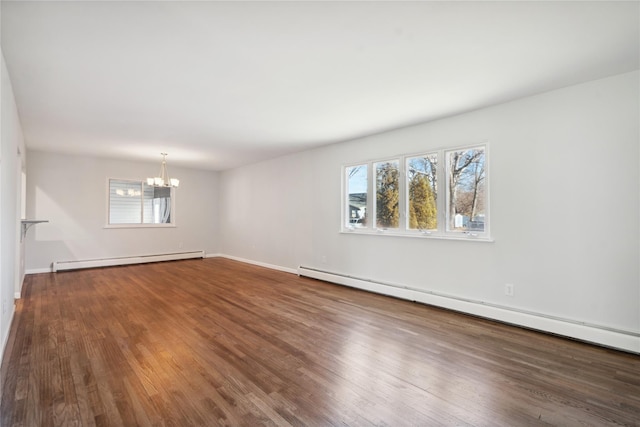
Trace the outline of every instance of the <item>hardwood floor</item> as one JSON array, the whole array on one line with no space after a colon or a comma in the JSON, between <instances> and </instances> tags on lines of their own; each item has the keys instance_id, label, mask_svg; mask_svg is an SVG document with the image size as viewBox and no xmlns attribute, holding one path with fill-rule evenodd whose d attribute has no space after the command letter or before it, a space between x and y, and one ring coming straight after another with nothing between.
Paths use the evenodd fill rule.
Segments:
<instances>
[{"instance_id":1,"label":"hardwood floor","mask_svg":"<svg viewBox=\"0 0 640 427\"><path fill-rule=\"evenodd\" d=\"M27 276L3 364L4 379L1 412L1 426L212 426L216 425L247 426L415 426L452 425L492 426L555 425L640 425L640 357L450 312L219 258L215 258Z\"/></svg>"}]
</instances>

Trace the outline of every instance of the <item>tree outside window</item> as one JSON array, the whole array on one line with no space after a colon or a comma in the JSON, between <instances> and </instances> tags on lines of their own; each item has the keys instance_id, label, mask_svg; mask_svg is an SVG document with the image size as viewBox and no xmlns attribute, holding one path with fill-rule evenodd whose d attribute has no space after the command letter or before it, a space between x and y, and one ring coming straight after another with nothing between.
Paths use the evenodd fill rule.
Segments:
<instances>
[{"instance_id":1,"label":"tree outside window","mask_svg":"<svg viewBox=\"0 0 640 427\"><path fill-rule=\"evenodd\" d=\"M399 227L399 160L393 160L375 164L376 178L376 226L382 229L395 228Z\"/></svg>"},{"instance_id":2,"label":"tree outside window","mask_svg":"<svg viewBox=\"0 0 640 427\"><path fill-rule=\"evenodd\" d=\"M430 230L437 229L437 154L431 154L422 156L407 158L408 197L409 229Z\"/></svg>"},{"instance_id":3,"label":"tree outside window","mask_svg":"<svg viewBox=\"0 0 640 427\"><path fill-rule=\"evenodd\" d=\"M448 164L448 205L447 226L448 230L471 230L484 231L485 221L485 151L484 147L461 150L447 152Z\"/></svg>"}]
</instances>

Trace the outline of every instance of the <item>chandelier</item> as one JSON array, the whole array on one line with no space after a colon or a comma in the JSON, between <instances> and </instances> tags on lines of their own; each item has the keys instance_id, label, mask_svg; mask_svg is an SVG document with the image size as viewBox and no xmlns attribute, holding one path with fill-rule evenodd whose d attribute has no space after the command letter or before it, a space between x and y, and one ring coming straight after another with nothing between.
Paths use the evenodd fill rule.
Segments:
<instances>
[{"instance_id":1,"label":"chandelier","mask_svg":"<svg viewBox=\"0 0 640 427\"><path fill-rule=\"evenodd\" d=\"M179 187L179 180L175 178L169 178L167 170L166 159L167 153L159 153L163 156L162 159L161 167L159 176L147 178L147 183L149 186L160 187Z\"/></svg>"}]
</instances>

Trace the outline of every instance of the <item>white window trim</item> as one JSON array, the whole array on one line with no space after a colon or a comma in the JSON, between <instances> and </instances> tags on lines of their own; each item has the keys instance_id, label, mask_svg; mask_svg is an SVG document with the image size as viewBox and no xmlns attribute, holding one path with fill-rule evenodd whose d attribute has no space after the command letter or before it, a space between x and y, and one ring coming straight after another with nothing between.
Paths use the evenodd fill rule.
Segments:
<instances>
[{"instance_id":1,"label":"white window trim","mask_svg":"<svg viewBox=\"0 0 640 427\"><path fill-rule=\"evenodd\" d=\"M121 229L142 228L174 228L177 226L174 224L106 224L102 229Z\"/></svg>"},{"instance_id":2,"label":"white window trim","mask_svg":"<svg viewBox=\"0 0 640 427\"><path fill-rule=\"evenodd\" d=\"M376 236L409 237L436 240L445 240L487 242L495 242L490 233L491 216L490 211L490 155L488 142L480 142L480 143L458 146L429 149L416 153L399 155L365 161L351 162L342 166L341 199L341 224L339 232L343 234L352 234ZM446 206L448 189L447 178L447 163L446 152L467 150L474 148L483 148L487 166L485 170L485 206L484 210L487 219L482 232L447 230L447 210ZM438 184L437 199L438 213L437 218L438 230L412 230L408 228L408 214L407 163L407 159L430 154L437 154L438 158L437 179ZM399 160L399 176L402 177L399 184L400 198L399 229L378 229L375 225L375 194L376 178L374 164L393 160ZM367 207L369 214L367 226L363 227L350 226L346 224L348 207L347 196L347 181L346 172L348 168L367 164L368 172Z\"/></svg>"},{"instance_id":3,"label":"white window trim","mask_svg":"<svg viewBox=\"0 0 640 427\"><path fill-rule=\"evenodd\" d=\"M110 181L112 180L136 182L140 182L143 187L146 180L139 179L107 177L106 182L106 212L104 229L120 229L143 228L177 228L177 220L175 215L176 199L176 193L175 188L171 188L171 213L172 223L142 223L120 224L109 224L110 216Z\"/></svg>"},{"instance_id":4,"label":"white window trim","mask_svg":"<svg viewBox=\"0 0 640 427\"><path fill-rule=\"evenodd\" d=\"M446 240L480 242L492 243L496 241L491 237L482 237L475 234L469 234L462 232L457 232L459 235L453 235L453 232L449 232L451 235L432 233L424 233L420 231L415 231L381 230L361 229L355 228L352 230L346 227L338 232L341 234L351 234L375 236L385 236L394 237L413 238L429 240Z\"/></svg>"}]
</instances>

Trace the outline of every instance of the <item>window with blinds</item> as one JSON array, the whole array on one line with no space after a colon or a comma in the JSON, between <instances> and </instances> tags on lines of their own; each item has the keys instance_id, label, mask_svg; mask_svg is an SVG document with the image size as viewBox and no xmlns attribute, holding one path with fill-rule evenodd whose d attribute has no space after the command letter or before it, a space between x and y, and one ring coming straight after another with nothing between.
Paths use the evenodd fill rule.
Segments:
<instances>
[{"instance_id":1,"label":"window with blinds","mask_svg":"<svg viewBox=\"0 0 640 427\"><path fill-rule=\"evenodd\" d=\"M144 182L140 181L109 179L109 225L169 224L173 224L172 209L172 203L173 189L169 187L157 187L149 186Z\"/></svg>"}]
</instances>

